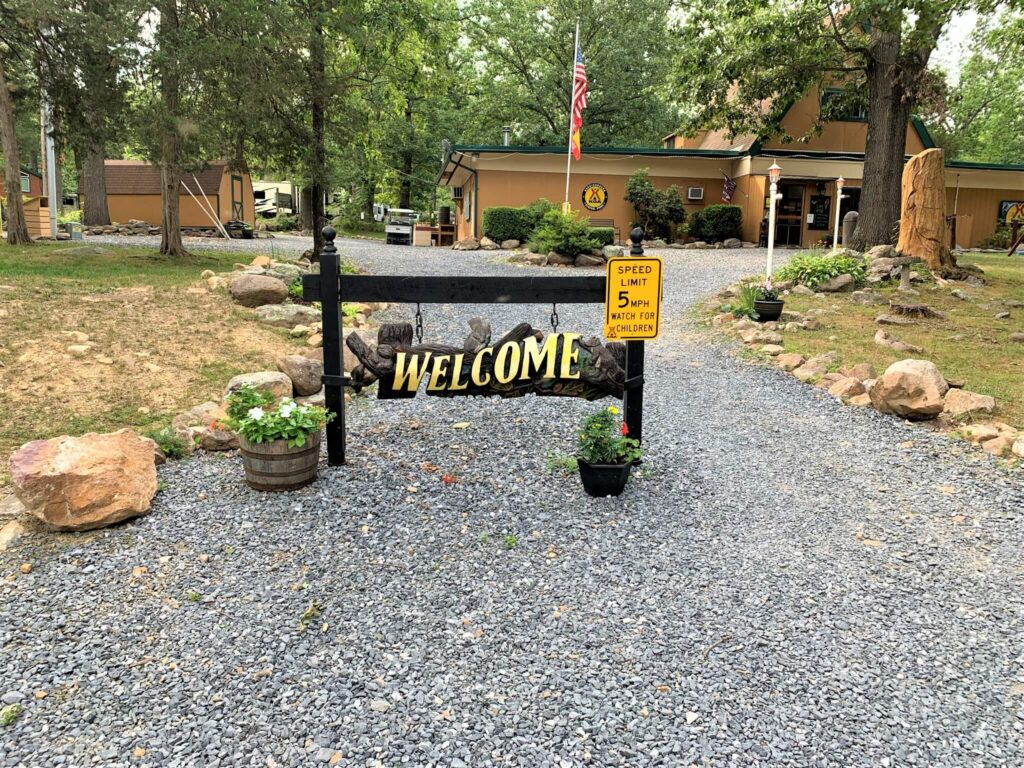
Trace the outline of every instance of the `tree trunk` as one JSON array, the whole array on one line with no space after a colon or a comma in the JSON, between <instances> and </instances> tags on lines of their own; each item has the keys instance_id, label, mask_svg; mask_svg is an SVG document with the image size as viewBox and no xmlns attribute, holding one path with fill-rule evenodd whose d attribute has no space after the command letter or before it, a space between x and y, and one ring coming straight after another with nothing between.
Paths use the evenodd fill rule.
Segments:
<instances>
[{"instance_id":1,"label":"tree trunk","mask_svg":"<svg viewBox=\"0 0 1024 768\"><path fill-rule=\"evenodd\" d=\"M376 180L371 174L367 173L364 177L361 189L362 201L362 209L365 215L366 221L373 221L375 197L377 184Z\"/></svg>"},{"instance_id":2,"label":"tree trunk","mask_svg":"<svg viewBox=\"0 0 1024 768\"><path fill-rule=\"evenodd\" d=\"M159 44L162 51L160 74L160 89L164 112L160 143L161 161L162 228L160 254L174 256L183 256L188 254L183 244L180 226L180 189L181 171L179 130L180 82L175 47L171 39L179 29L177 0L166 0L161 4L158 32Z\"/></svg>"},{"instance_id":3,"label":"tree trunk","mask_svg":"<svg viewBox=\"0 0 1024 768\"><path fill-rule=\"evenodd\" d=\"M947 226L945 205L946 200L944 160L942 150L933 148L913 156L904 169L902 181L902 202L899 240L896 250L903 255L920 258L930 270L945 277L956 277L956 263L948 246Z\"/></svg>"},{"instance_id":4,"label":"tree trunk","mask_svg":"<svg viewBox=\"0 0 1024 768\"><path fill-rule=\"evenodd\" d=\"M405 144L402 149L402 173L399 192L399 208L408 209L412 208L411 198L412 190L413 153L412 149L414 132L412 100L407 98L404 113L407 130Z\"/></svg>"},{"instance_id":5,"label":"tree trunk","mask_svg":"<svg viewBox=\"0 0 1024 768\"><path fill-rule=\"evenodd\" d=\"M5 163L5 191L6 199L5 208L7 215L7 242L11 245L25 244L33 242L28 232L21 192L21 172L15 124L15 115L3 61L0 57L0 148L3 152Z\"/></svg>"},{"instance_id":6,"label":"tree trunk","mask_svg":"<svg viewBox=\"0 0 1024 768\"><path fill-rule=\"evenodd\" d=\"M104 153L102 143L98 142L91 142L85 156L82 174L82 185L84 196L82 223L87 226L97 226L111 224L110 220L106 194Z\"/></svg>"},{"instance_id":7,"label":"tree trunk","mask_svg":"<svg viewBox=\"0 0 1024 768\"><path fill-rule=\"evenodd\" d=\"M312 231L313 227L313 220L311 215L312 207L311 188L308 185L300 187L299 198L300 224L302 229Z\"/></svg>"},{"instance_id":8,"label":"tree trunk","mask_svg":"<svg viewBox=\"0 0 1024 768\"><path fill-rule=\"evenodd\" d=\"M326 172L325 117L327 100L326 59L322 12L322 8L318 6L312 27L309 58L309 77L311 93L311 111L312 143L309 169L311 202L310 215L314 243L313 248L315 254L319 255L323 246L322 230L326 222L324 203Z\"/></svg>"},{"instance_id":9,"label":"tree trunk","mask_svg":"<svg viewBox=\"0 0 1024 768\"><path fill-rule=\"evenodd\" d=\"M858 225L850 247L862 251L879 244L892 244L896 238L901 204L900 191L906 144L906 133L911 107L901 71L896 63L900 52L901 37L899 32L885 31L876 26L872 33L872 54L867 69L869 91L868 120Z\"/></svg>"}]
</instances>

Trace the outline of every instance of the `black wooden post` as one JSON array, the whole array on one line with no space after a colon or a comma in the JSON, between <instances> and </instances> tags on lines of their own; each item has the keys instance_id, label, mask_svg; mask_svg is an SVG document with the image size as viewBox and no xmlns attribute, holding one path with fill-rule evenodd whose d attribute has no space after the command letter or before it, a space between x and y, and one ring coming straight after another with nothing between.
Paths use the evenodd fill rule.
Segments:
<instances>
[{"instance_id":1,"label":"black wooden post","mask_svg":"<svg viewBox=\"0 0 1024 768\"><path fill-rule=\"evenodd\" d=\"M643 420L643 380L645 347L643 341L626 341L625 374L626 378L623 399L624 420L628 427L630 436L642 442ZM643 228L637 227L630 232L631 247L629 256L642 256L644 252L642 244L644 233Z\"/></svg>"},{"instance_id":2,"label":"black wooden post","mask_svg":"<svg viewBox=\"0 0 1024 768\"><path fill-rule=\"evenodd\" d=\"M344 387L347 381L343 371L341 309L339 257L335 244L336 231L328 225L322 229L324 244L320 257L320 299L322 307L322 328L324 363L325 406L329 413L333 413L334 417L326 426L328 463L333 466L345 464L345 426Z\"/></svg>"}]
</instances>

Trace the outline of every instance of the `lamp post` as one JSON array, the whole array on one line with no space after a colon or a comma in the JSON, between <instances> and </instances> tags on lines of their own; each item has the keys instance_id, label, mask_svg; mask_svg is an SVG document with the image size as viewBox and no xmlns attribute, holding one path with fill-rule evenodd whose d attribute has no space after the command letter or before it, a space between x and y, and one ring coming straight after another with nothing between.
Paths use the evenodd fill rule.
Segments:
<instances>
[{"instance_id":1,"label":"lamp post","mask_svg":"<svg viewBox=\"0 0 1024 768\"><path fill-rule=\"evenodd\" d=\"M769 206L767 267L766 274L766 278L770 280L772 273L772 267L775 233L776 203L781 196L778 192L778 183L781 177L781 169L774 161L768 170L770 184L769 189Z\"/></svg>"},{"instance_id":2,"label":"lamp post","mask_svg":"<svg viewBox=\"0 0 1024 768\"><path fill-rule=\"evenodd\" d=\"M841 201L847 197L843 194L843 190L845 182L844 178L840 176L836 181L836 207L833 240L833 252L839 251L839 235L841 206Z\"/></svg>"}]
</instances>

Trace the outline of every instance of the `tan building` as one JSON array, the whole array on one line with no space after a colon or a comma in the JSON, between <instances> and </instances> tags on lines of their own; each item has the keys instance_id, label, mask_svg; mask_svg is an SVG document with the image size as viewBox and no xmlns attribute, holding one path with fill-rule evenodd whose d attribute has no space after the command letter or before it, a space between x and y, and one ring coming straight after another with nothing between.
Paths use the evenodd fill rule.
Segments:
<instances>
[{"instance_id":1,"label":"tan building","mask_svg":"<svg viewBox=\"0 0 1024 768\"><path fill-rule=\"evenodd\" d=\"M29 236L33 238L50 237L49 198L45 195L42 176L38 173L23 167L20 174L20 187L26 224ZM5 224L2 228L6 232L6 199L5 180L0 173L0 216Z\"/></svg>"},{"instance_id":2,"label":"tan building","mask_svg":"<svg viewBox=\"0 0 1024 768\"><path fill-rule=\"evenodd\" d=\"M730 202L743 208L742 240L758 243L767 209L767 169L774 162L782 167L776 243L809 248L832 234L835 212L835 180L842 175L846 182L840 215L858 208L867 124L861 114L824 124L818 134L803 142L759 141L753 136L730 137L720 131L703 131L690 138L674 134L664 137L661 148L584 148L581 160L572 162L569 199L572 207L590 218L595 225L614 226L624 238L632 223L633 209L624 199L626 181L637 169L647 168L656 187L680 186L688 213L721 201L726 175L738 185ZM566 147L454 146L446 155L437 181L453 189L458 238L482 235L483 211L492 206L524 206L541 197L560 203L565 196ZM949 161L946 169L947 213L957 213L957 246L974 248L1008 216L1024 216L1024 166ZM805 135L817 116L821 97L816 90L786 109L779 123L789 136ZM923 124L915 117L907 126L906 157L935 145ZM602 194L583 196L589 184L605 188L604 205L597 206Z\"/></svg>"},{"instance_id":3,"label":"tan building","mask_svg":"<svg viewBox=\"0 0 1024 768\"><path fill-rule=\"evenodd\" d=\"M179 195L181 227L214 228L214 224L204 207L207 200L223 225L232 220L241 220L253 225L255 221L253 186L249 172L230 169L224 162L210 164L199 172L184 174ZM133 219L160 225L162 218L161 177L159 167L144 160L109 160L104 161L108 209L111 221L123 223ZM84 195L79 187L79 206L83 205Z\"/></svg>"}]
</instances>

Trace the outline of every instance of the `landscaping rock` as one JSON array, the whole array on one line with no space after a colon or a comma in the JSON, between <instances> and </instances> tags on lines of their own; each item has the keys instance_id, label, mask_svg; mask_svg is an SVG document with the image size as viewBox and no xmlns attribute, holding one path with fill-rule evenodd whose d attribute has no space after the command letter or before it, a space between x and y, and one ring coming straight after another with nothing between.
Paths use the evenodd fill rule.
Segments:
<instances>
[{"instance_id":1,"label":"landscaping rock","mask_svg":"<svg viewBox=\"0 0 1024 768\"><path fill-rule=\"evenodd\" d=\"M1024 343L1024 333L1020 332L1010 333L1009 340L1014 343Z\"/></svg>"},{"instance_id":2,"label":"landscaping rock","mask_svg":"<svg viewBox=\"0 0 1024 768\"><path fill-rule=\"evenodd\" d=\"M741 240L737 238L726 238L722 243L722 247L729 249L741 248L743 244Z\"/></svg>"},{"instance_id":3,"label":"landscaping rock","mask_svg":"<svg viewBox=\"0 0 1024 768\"><path fill-rule=\"evenodd\" d=\"M1010 311L1002 311L995 314L995 319L1006 319L1010 318Z\"/></svg>"},{"instance_id":4,"label":"landscaping rock","mask_svg":"<svg viewBox=\"0 0 1024 768\"><path fill-rule=\"evenodd\" d=\"M791 289L791 293L798 295L813 296L815 293L815 291L808 287L804 285L800 284L795 286Z\"/></svg>"},{"instance_id":5,"label":"landscaping rock","mask_svg":"<svg viewBox=\"0 0 1024 768\"><path fill-rule=\"evenodd\" d=\"M225 399L232 393L240 389L247 384L258 390L269 392L278 400L292 396L293 386L291 379L284 373L277 371L261 371L236 376L229 381L224 393Z\"/></svg>"},{"instance_id":6,"label":"landscaping rock","mask_svg":"<svg viewBox=\"0 0 1024 768\"><path fill-rule=\"evenodd\" d=\"M524 258L524 262L537 266L544 266L548 263L548 258L545 254L528 253Z\"/></svg>"},{"instance_id":7,"label":"landscaping rock","mask_svg":"<svg viewBox=\"0 0 1024 768\"><path fill-rule=\"evenodd\" d=\"M850 296L851 301L865 306L884 305L889 304L886 298L870 290L863 290L861 291L854 291Z\"/></svg>"},{"instance_id":8,"label":"landscaping rock","mask_svg":"<svg viewBox=\"0 0 1024 768\"><path fill-rule=\"evenodd\" d=\"M1018 457L1024 458L1024 438L1018 438L1013 444L1011 450L1014 455Z\"/></svg>"},{"instance_id":9,"label":"landscaping rock","mask_svg":"<svg viewBox=\"0 0 1024 768\"><path fill-rule=\"evenodd\" d=\"M706 249L712 247L704 241L694 241L682 245L681 249L687 250Z\"/></svg>"},{"instance_id":10,"label":"landscaping rock","mask_svg":"<svg viewBox=\"0 0 1024 768\"><path fill-rule=\"evenodd\" d=\"M309 324L320 321L321 313L311 307L298 304L269 304L256 307L255 312L260 322L273 326L290 329L300 325Z\"/></svg>"},{"instance_id":11,"label":"landscaping rock","mask_svg":"<svg viewBox=\"0 0 1024 768\"><path fill-rule=\"evenodd\" d=\"M752 330L741 331L740 335L745 344L782 344L784 338L779 334L774 331L750 329Z\"/></svg>"},{"instance_id":12,"label":"landscaping rock","mask_svg":"<svg viewBox=\"0 0 1024 768\"><path fill-rule=\"evenodd\" d=\"M861 380L849 376L841 378L835 383L830 386L828 390L829 394L845 399L860 395L866 394L866 390Z\"/></svg>"},{"instance_id":13,"label":"landscaping rock","mask_svg":"<svg viewBox=\"0 0 1024 768\"><path fill-rule=\"evenodd\" d=\"M855 288L856 282L853 276L849 274L841 274L832 278L818 286L818 291L827 293L846 292L852 292Z\"/></svg>"},{"instance_id":14,"label":"landscaping rock","mask_svg":"<svg viewBox=\"0 0 1024 768\"><path fill-rule=\"evenodd\" d=\"M323 362L303 355L286 355L277 359L277 366L280 371L288 376L293 385L295 396L309 396L320 390L323 385L321 378L324 371Z\"/></svg>"},{"instance_id":15,"label":"landscaping rock","mask_svg":"<svg viewBox=\"0 0 1024 768\"><path fill-rule=\"evenodd\" d=\"M897 257L897 251L893 245L884 244L877 245L868 250L864 255L865 260L869 262L873 262L879 259L893 259Z\"/></svg>"},{"instance_id":16,"label":"landscaping rock","mask_svg":"<svg viewBox=\"0 0 1024 768\"><path fill-rule=\"evenodd\" d=\"M238 434L232 430L220 425L216 427L204 427L198 437L198 447L206 451L218 451L237 450L240 446Z\"/></svg>"},{"instance_id":17,"label":"landscaping rock","mask_svg":"<svg viewBox=\"0 0 1024 768\"><path fill-rule=\"evenodd\" d=\"M497 250L499 246L490 238L485 236L479 240L479 248L483 250Z\"/></svg>"},{"instance_id":18,"label":"landscaping rock","mask_svg":"<svg viewBox=\"0 0 1024 768\"><path fill-rule=\"evenodd\" d=\"M587 267L604 266L605 261L602 257L589 254L580 254L575 259L575 266L580 267Z\"/></svg>"},{"instance_id":19,"label":"landscaping rock","mask_svg":"<svg viewBox=\"0 0 1024 768\"><path fill-rule=\"evenodd\" d=\"M472 237L468 237L454 243L452 247L453 250L480 250L480 241Z\"/></svg>"},{"instance_id":20,"label":"landscaping rock","mask_svg":"<svg viewBox=\"0 0 1024 768\"><path fill-rule=\"evenodd\" d=\"M901 326L907 326L914 325L914 321L902 316L889 314L883 314L876 317L875 322L882 325Z\"/></svg>"},{"instance_id":21,"label":"landscaping rock","mask_svg":"<svg viewBox=\"0 0 1024 768\"><path fill-rule=\"evenodd\" d=\"M295 397L295 402L301 405L305 405L321 407L325 407L325 390L322 386L319 391L308 396ZM345 400L348 401L348 393L345 393Z\"/></svg>"},{"instance_id":22,"label":"landscaping rock","mask_svg":"<svg viewBox=\"0 0 1024 768\"><path fill-rule=\"evenodd\" d=\"M513 239L509 239L501 242L500 246L502 250L513 250L519 248L521 244L519 240Z\"/></svg>"},{"instance_id":23,"label":"landscaping rock","mask_svg":"<svg viewBox=\"0 0 1024 768\"><path fill-rule=\"evenodd\" d=\"M614 258L623 256L625 252L622 246L612 245L605 245L601 250L603 256L606 259Z\"/></svg>"},{"instance_id":24,"label":"landscaping rock","mask_svg":"<svg viewBox=\"0 0 1024 768\"><path fill-rule=\"evenodd\" d=\"M874 336L874 341L876 345L890 348L896 351L904 353L919 354L923 352L923 349L915 345L905 342L893 339L886 331L879 329Z\"/></svg>"},{"instance_id":25,"label":"landscaping rock","mask_svg":"<svg viewBox=\"0 0 1024 768\"><path fill-rule=\"evenodd\" d=\"M547 265L559 265L570 266L574 264L575 260L570 257L562 255L554 251L552 251L547 254Z\"/></svg>"},{"instance_id":26,"label":"landscaping rock","mask_svg":"<svg viewBox=\"0 0 1024 768\"><path fill-rule=\"evenodd\" d=\"M867 363L860 363L848 368L840 369L840 373L844 374L845 376L855 378L861 382L876 379L877 375L876 371L872 365Z\"/></svg>"},{"instance_id":27,"label":"landscaping rock","mask_svg":"<svg viewBox=\"0 0 1024 768\"><path fill-rule=\"evenodd\" d=\"M953 297L963 301L971 301L971 296L961 289L955 288L950 292Z\"/></svg>"},{"instance_id":28,"label":"landscaping rock","mask_svg":"<svg viewBox=\"0 0 1024 768\"><path fill-rule=\"evenodd\" d=\"M828 366L835 364L836 356L834 353L828 353L813 357L797 368L792 371L794 376L805 383L822 377L828 372Z\"/></svg>"},{"instance_id":29,"label":"landscaping rock","mask_svg":"<svg viewBox=\"0 0 1024 768\"><path fill-rule=\"evenodd\" d=\"M990 440L985 441L981 445L982 450L994 456L1001 457L1010 453L1013 444L1012 440L1008 437L1001 435Z\"/></svg>"},{"instance_id":30,"label":"landscaping rock","mask_svg":"<svg viewBox=\"0 0 1024 768\"><path fill-rule=\"evenodd\" d=\"M281 279L262 275L252 275L240 273L235 273L229 283L229 291L234 301L244 306L256 308L263 305L278 304L284 302L288 295L286 284Z\"/></svg>"},{"instance_id":31,"label":"landscaping rock","mask_svg":"<svg viewBox=\"0 0 1024 768\"><path fill-rule=\"evenodd\" d=\"M137 436L127 428L117 432L105 434L89 433L80 437L63 436L47 440L36 440L22 446L10 457L9 466L14 493L31 513L52 527L67 530L85 530L110 525L148 512L157 488L153 441Z\"/></svg>"},{"instance_id":32,"label":"landscaping rock","mask_svg":"<svg viewBox=\"0 0 1024 768\"><path fill-rule=\"evenodd\" d=\"M851 397L846 401L848 405L863 407L869 407L872 405L869 392L864 392L866 393Z\"/></svg>"},{"instance_id":33,"label":"landscaping rock","mask_svg":"<svg viewBox=\"0 0 1024 768\"><path fill-rule=\"evenodd\" d=\"M765 344L760 349L761 352L770 356L778 356L784 352L784 347L778 344Z\"/></svg>"},{"instance_id":34,"label":"landscaping rock","mask_svg":"<svg viewBox=\"0 0 1024 768\"><path fill-rule=\"evenodd\" d=\"M946 394L944 412L954 417L985 415L991 414L995 407L995 401L993 397L976 393L961 389L950 389Z\"/></svg>"},{"instance_id":35,"label":"landscaping rock","mask_svg":"<svg viewBox=\"0 0 1024 768\"><path fill-rule=\"evenodd\" d=\"M367 345L372 344L376 345L378 338L378 332L367 329L356 329L344 328L342 348L343 354L343 368L346 373L350 372L361 363L345 342L350 335L357 334ZM322 350L320 353L320 359L322 362Z\"/></svg>"},{"instance_id":36,"label":"landscaping rock","mask_svg":"<svg viewBox=\"0 0 1024 768\"><path fill-rule=\"evenodd\" d=\"M667 244L665 240L659 238L655 238L657 239L650 240L646 245L651 248L666 248Z\"/></svg>"},{"instance_id":37,"label":"landscaping rock","mask_svg":"<svg viewBox=\"0 0 1024 768\"><path fill-rule=\"evenodd\" d=\"M915 359L905 359L892 364L875 382L870 391L872 404L878 410L885 413L890 413L910 419L923 419L932 418L942 412L944 405L944 396L948 390L948 385L936 366L931 361Z\"/></svg>"},{"instance_id":38,"label":"landscaping rock","mask_svg":"<svg viewBox=\"0 0 1024 768\"><path fill-rule=\"evenodd\" d=\"M775 365L786 372L792 371L803 365L806 361L805 356L795 353L784 353L775 358Z\"/></svg>"},{"instance_id":39,"label":"landscaping rock","mask_svg":"<svg viewBox=\"0 0 1024 768\"><path fill-rule=\"evenodd\" d=\"M711 325L717 328L732 324L734 323L735 318L731 313L725 312L714 315L711 321Z\"/></svg>"}]
</instances>

